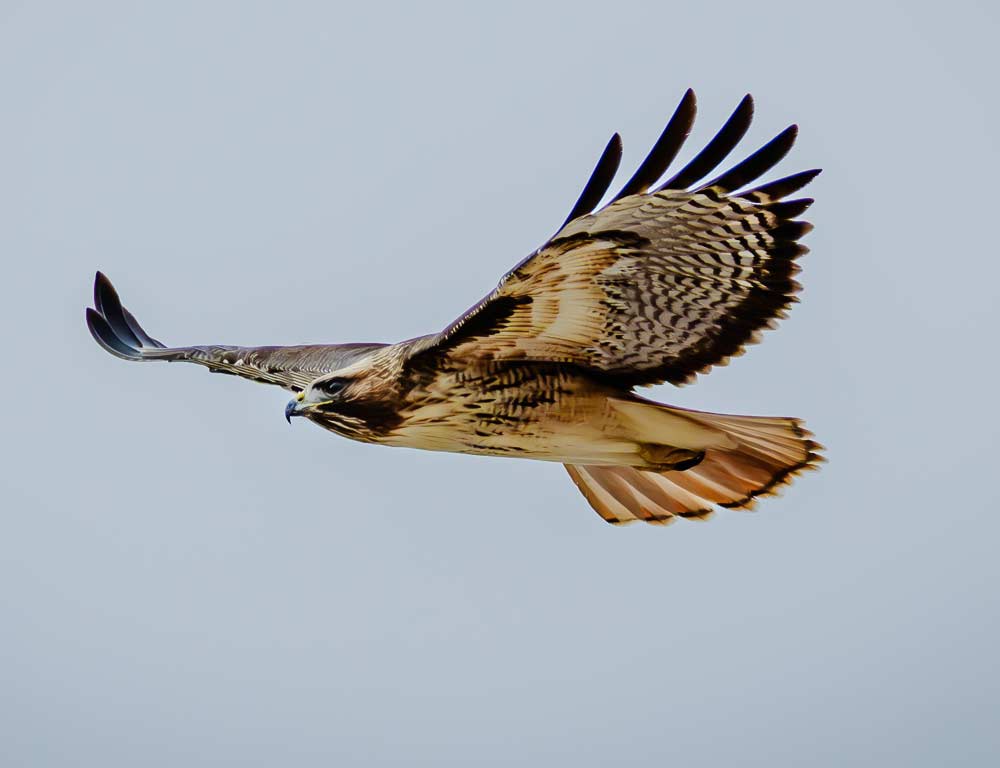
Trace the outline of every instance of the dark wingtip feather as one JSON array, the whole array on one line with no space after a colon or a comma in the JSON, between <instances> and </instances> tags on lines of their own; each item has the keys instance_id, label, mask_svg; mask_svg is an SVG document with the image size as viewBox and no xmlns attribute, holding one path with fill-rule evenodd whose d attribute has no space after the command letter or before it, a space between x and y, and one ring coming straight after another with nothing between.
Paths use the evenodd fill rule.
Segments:
<instances>
[{"instance_id":1,"label":"dark wingtip feather","mask_svg":"<svg viewBox=\"0 0 1000 768\"><path fill-rule=\"evenodd\" d=\"M114 287L106 275L99 271L95 274L94 291L94 309L87 309L87 324L93 336L103 348L115 355L130 360L143 359L143 349L155 348L164 349L165 345L147 334L131 313L123 307Z\"/></svg>"},{"instance_id":2,"label":"dark wingtip feather","mask_svg":"<svg viewBox=\"0 0 1000 768\"><path fill-rule=\"evenodd\" d=\"M822 172L822 169L810 169L762 185L742 193L738 197L762 203L777 201L803 188Z\"/></svg>"},{"instance_id":3,"label":"dark wingtip feather","mask_svg":"<svg viewBox=\"0 0 1000 768\"><path fill-rule=\"evenodd\" d=\"M133 331L125 318L123 308L116 291L108 278L103 273L98 272L95 279L95 306L116 335L124 342L131 347L137 348L142 346L142 341Z\"/></svg>"},{"instance_id":4,"label":"dark wingtip feather","mask_svg":"<svg viewBox=\"0 0 1000 768\"><path fill-rule=\"evenodd\" d=\"M102 300L102 287L105 283L110 284L109 280L99 269L95 274L93 293L93 299L96 310L100 313L103 313Z\"/></svg>"},{"instance_id":5,"label":"dark wingtip feather","mask_svg":"<svg viewBox=\"0 0 1000 768\"><path fill-rule=\"evenodd\" d=\"M141 354L139 350L130 346L116 334L103 315L93 308L86 308L86 322L92 336L99 345L111 354L126 360L141 360Z\"/></svg>"},{"instance_id":6,"label":"dark wingtip feather","mask_svg":"<svg viewBox=\"0 0 1000 768\"><path fill-rule=\"evenodd\" d=\"M764 205L767 210L781 218L786 219L792 219L804 213L814 202L814 198L803 198L793 200L776 202Z\"/></svg>"},{"instance_id":7,"label":"dark wingtip feather","mask_svg":"<svg viewBox=\"0 0 1000 768\"><path fill-rule=\"evenodd\" d=\"M704 187L716 187L726 192L735 190L755 180L772 168L785 157L794 144L798 131L797 125L791 125L751 155L715 179L705 184Z\"/></svg>"},{"instance_id":8,"label":"dark wingtip feather","mask_svg":"<svg viewBox=\"0 0 1000 768\"><path fill-rule=\"evenodd\" d=\"M657 182L667 169L683 145L689 134L696 115L696 98L693 90L689 88L684 95L669 121L647 156L640 166L614 199L617 200L627 196L644 192Z\"/></svg>"},{"instance_id":9,"label":"dark wingtip feather","mask_svg":"<svg viewBox=\"0 0 1000 768\"><path fill-rule=\"evenodd\" d=\"M753 117L754 103L751 94L746 94L724 125L707 145L683 168L674 176L662 185L658 189L686 189L710 173L736 146L743 137L750 126Z\"/></svg>"},{"instance_id":10,"label":"dark wingtip feather","mask_svg":"<svg viewBox=\"0 0 1000 768\"><path fill-rule=\"evenodd\" d=\"M562 226L581 216L591 213L606 193L618 169L622 154L622 142L619 134L615 133L610 139L576 203Z\"/></svg>"},{"instance_id":11,"label":"dark wingtip feather","mask_svg":"<svg viewBox=\"0 0 1000 768\"><path fill-rule=\"evenodd\" d=\"M814 228L810 222L792 220L783 222L773 229L771 231L772 236L778 239L794 241L807 234Z\"/></svg>"}]
</instances>

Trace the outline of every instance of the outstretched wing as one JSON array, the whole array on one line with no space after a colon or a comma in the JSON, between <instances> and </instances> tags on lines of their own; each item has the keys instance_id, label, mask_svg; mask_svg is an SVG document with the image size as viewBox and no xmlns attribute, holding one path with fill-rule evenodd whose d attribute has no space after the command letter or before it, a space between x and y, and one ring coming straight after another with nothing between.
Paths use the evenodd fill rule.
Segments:
<instances>
[{"instance_id":1,"label":"outstretched wing","mask_svg":"<svg viewBox=\"0 0 1000 768\"><path fill-rule=\"evenodd\" d=\"M737 165L708 182L699 183L734 149L749 127L753 111L753 100L747 95L711 142L671 178L655 187L689 133L696 112L693 92L688 91L648 157L611 203L591 214L609 187L620 157L620 141L613 137L566 223L550 241L504 276L495 290L440 333L415 343L412 355L445 354L455 359L560 361L595 370L630 386L668 382L679 384L739 353L784 314L798 290L795 259L808 251L796 241L812 228L808 223L793 220L810 206L812 199L783 200L820 173L813 169L740 192L779 162L792 146L798 129L793 125Z\"/></svg>"},{"instance_id":2,"label":"outstretched wing","mask_svg":"<svg viewBox=\"0 0 1000 768\"><path fill-rule=\"evenodd\" d=\"M132 361L180 361L197 363L214 372L231 374L263 383L276 385L296 392L305 389L315 378L349 365L351 361L383 345L374 344L320 345L244 347L222 345L210 346L168 347L147 334L127 309L123 307L115 289L106 276L98 272L95 279L93 308L86 309L86 320L91 333L100 346L116 357Z\"/></svg>"}]
</instances>

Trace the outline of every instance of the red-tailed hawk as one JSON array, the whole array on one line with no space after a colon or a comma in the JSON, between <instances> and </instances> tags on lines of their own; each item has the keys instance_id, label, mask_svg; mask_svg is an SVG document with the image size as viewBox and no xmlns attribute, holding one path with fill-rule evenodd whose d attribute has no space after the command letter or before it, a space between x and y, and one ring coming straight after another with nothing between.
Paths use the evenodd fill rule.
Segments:
<instances>
[{"instance_id":1,"label":"red-tailed hawk","mask_svg":"<svg viewBox=\"0 0 1000 768\"><path fill-rule=\"evenodd\" d=\"M593 508L610 523L670 523L677 517L704 518L717 506L743 508L821 462L820 449L797 418L711 414L659 404L634 394L635 387L667 382L679 385L738 354L785 313L798 289L795 260L808 250L797 242L812 227L796 218L810 206L812 199L785 200L820 173L813 169L747 189L789 152L798 130L793 125L743 161L708 181L704 181L735 147L750 125L754 103L748 95L709 144L673 176L660 181L689 133L695 116L695 96L689 89L645 161L608 205L594 211L610 186L621 158L621 138L613 136L564 225L549 241L506 274L496 289L439 333L397 343L259 347L209 346L167 347L149 336L120 302L110 282L99 272L86 321L95 339L107 352L130 361L186 361L297 392L285 411L355 440L394 446L561 462Z\"/></svg>"}]
</instances>

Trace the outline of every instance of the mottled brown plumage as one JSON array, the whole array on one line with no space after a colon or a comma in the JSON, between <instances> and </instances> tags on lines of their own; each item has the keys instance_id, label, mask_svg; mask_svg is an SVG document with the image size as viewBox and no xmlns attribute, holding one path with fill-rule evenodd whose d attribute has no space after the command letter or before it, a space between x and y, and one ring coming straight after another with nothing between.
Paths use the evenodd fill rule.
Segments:
<instances>
[{"instance_id":1,"label":"mottled brown plumage","mask_svg":"<svg viewBox=\"0 0 1000 768\"><path fill-rule=\"evenodd\" d=\"M505 275L496 289L441 332L392 345L362 344L246 348L223 346L168 348L149 336L121 304L111 284L98 272L94 307L86 314L94 338L112 354L130 360L180 360L296 391L285 416L302 416L329 430L365 442L476 454L561 461L594 509L609 522L669 523L677 517L706 518L715 506L746 507L820 461L819 447L797 419L701 413L654 403L635 395L633 387L664 382L680 384L740 353L787 311L798 289L795 260L807 250L796 241L812 227L795 219L813 202L809 199L784 200L819 173L808 171L744 190L785 156L796 137L794 126L712 181L702 182L735 147L751 122L753 103L748 95L711 142L666 182L659 183L690 131L695 112L694 94L687 92L647 159L608 205L595 211L614 177L621 154L620 140L614 136L564 225L551 240Z\"/></svg>"}]
</instances>

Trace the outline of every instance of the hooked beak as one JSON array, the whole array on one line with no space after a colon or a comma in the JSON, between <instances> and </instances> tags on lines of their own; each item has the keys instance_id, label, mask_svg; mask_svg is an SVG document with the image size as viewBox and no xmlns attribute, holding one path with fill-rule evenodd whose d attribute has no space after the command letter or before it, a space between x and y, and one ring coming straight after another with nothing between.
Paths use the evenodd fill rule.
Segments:
<instances>
[{"instance_id":1,"label":"hooked beak","mask_svg":"<svg viewBox=\"0 0 1000 768\"><path fill-rule=\"evenodd\" d=\"M296 397L288 402L285 408L284 414L287 422L291 424L291 417L300 415L299 405L304 398L304 393L299 393Z\"/></svg>"}]
</instances>

